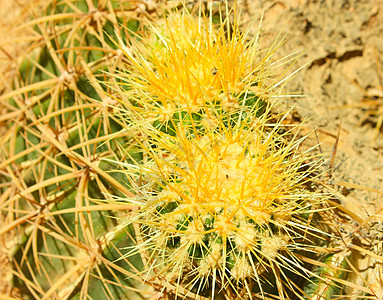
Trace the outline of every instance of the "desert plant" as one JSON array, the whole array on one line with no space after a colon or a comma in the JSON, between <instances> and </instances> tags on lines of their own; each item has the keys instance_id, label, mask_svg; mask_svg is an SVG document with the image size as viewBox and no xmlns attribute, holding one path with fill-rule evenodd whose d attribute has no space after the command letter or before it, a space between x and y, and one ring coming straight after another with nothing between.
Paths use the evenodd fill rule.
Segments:
<instances>
[{"instance_id":1,"label":"desert plant","mask_svg":"<svg viewBox=\"0 0 383 300\"><path fill-rule=\"evenodd\" d=\"M240 30L236 18L231 23L229 10L226 6L227 18L200 10L198 15L188 13L186 6L164 13L162 20L149 22L137 16L137 5L124 1L99 1L97 5L85 1L37 2L31 12L32 19L21 27L32 38L24 52L15 62L16 67L3 82L4 91L0 97L1 125L5 129L0 141L1 216L4 221L0 235L13 234L7 246L11 251L15 286L26 299L120 299L180 297L189 298L217 297L236 298L310 298L316 279L329 282L314 266L327 266L327 261L316 263L330 235L318 227L322 212L329 213L326 204L327 196L309 185L322 161L310 153L297 129L301 126L284 125L286 114L274 114L273 109L288 77L286 71L279 72L278 66L290 66L296 59L296 55L274 62L272 57L280 42L265 50L260 50L260 39Z\"/></svg>"},{"instance_id":2,"label":"desert plant","mask_svg":"<svg viewBox=\"0 0 383 300\"><path fill-rule=\"evenodd\" d=\"M239 298L254 297L261 298L271 294L287 297L292 294L303 295L304 279L310 274L316 276L304 262L310 261L320 246L317 240L324 239L325 234L315 227L315 223L310 217L326 198L320 193L311 192L302 186L308 179L310 166L304 163L305 151L298 150L302 140L287 142L284 135L278 135L279 123L270 131L265 131L264 116L257 123L245 130L242 126L216 131L205 128L203 133L179 125L174 136L156 130L144 132L150 137L150 142L144 146L145 160L141 163L125 164L130 181L141 182L142 186L137 186L135 199L124 199L141 208L126 223L140 224L140 229L136 234L143 241L133 248L128 256L140 254L146 261L147 277L161 276L165 282L180 286L191 293L214 297L221 293L229 297ZM188 292L175 291L183 296L188 296Z\"/></svg>"},{"instance_id":3,"label":"desert plant","mask_svg":"<svg viewBox=\"0 0 383 300\"><path fill-rule=\"evenodd\" d=\"M123 103L124 108L116 110L116 115L128 125L125 129L135 137L137 154L141 156L139 160L132 158L133 162L118 162L105 158L107 162L115 163L125 170L120 171L134 187L134 197L116 197L122 204L127 202L137 207L125 221L127 225L135 225L135 233L138 244L129 248L126 258L139 254L145 263L142 270L147 282L160 279L163 284L162 290L180 297L227 297L231 299L278 297L282 298L312 296L319 281L329 282L319 273L314 272L315 267L326 263L315 263L326 244L326 233L318 227L319 212L326 206L327 195L307 188L322 160L308 154L309 150L304 148L304 138L298 138L297 126L286 127L281 123L285 115L275 116L271 111L281 93L281 86L288 76L277 72L271 57L278 46L277 41L269 50L260 51L258 36L252 39L238 29L235 16L233 23L221 18L216 26L203 12L197 18L186 11L177 12L152 25L152 30L122 49L131 62L113 76L114 80L105 84L114 92L110 96ZM297 57L289 57L284 64L292 63Z\"/></svg>"},{"instance_id":4,"label":"desert plant","mask_svg":"<svg viewBox=\"0 0 383 300\"><path fill-rule=\"evenodd\" d=\"M129 67L123 68L115 76L116 84L108 86L114 91L112 96L122 100L127 108L137 116L165 132L174 131L175 121L184 115L195 122L215 126L219 120L229 122L242 122L255 112L261 114L266 102L273 103L272 98L279 94L287 72L276 72L276 62L272 61L273 54L283 41L278 39L270 48L260 50L260 36L250 38L249 31L241 32L235 18L233 23L226 19L215 19L218 25L206 16L197 18L185 12L176 11L168 14L165 19L161 19L144 35L139 37L128 46L121 49L130 60ZM298 56L294 55L279 64L292 65ZM234 115L241 110L241 115Z\"/></svg>"},{"instance_id":5,"label":"desert plant","mask_svg":"<svg viewBox=\"0 0 383 300\"><path fill-rule=\"evenodd\" d=\"M113 167L109 164L101 161L102 156L117 160L124 160L125 155L117 146L116 141L123 143L128 135L121 131L122 125L107 112L114 101L105 95L98 81L108 78L102 71L118 66L125 57L112 40L125 40L141 26L136 4L124 1L90 1L35 1L30 9L30 19L18 29L17 40L12 40L12 34L3 43L24 43L25 45L13 62L14 69L10 69L2 79L1 111L0 122L2 130L0 153L0 173L1 191L0 204L2 224L0 231L2 235L9 234L13 238L7 241L6 247L13 258L14 284L25 298L40 299L92 298L98 299L141 296L141 291L131 287L133 279L129 281L123 280L139 266L123 260L117 263L112 262L120 256L118 248L132 244L128 228L119 228L114 218L122 210L131 206L120 206L114 211L115 206L101 202L114 194L130 194L128 186L118 179L118 174L106 172ZM134 271L132 277L139 279ZM127 143L126 150L133 146Z\"/></svg>"}]
</instances>

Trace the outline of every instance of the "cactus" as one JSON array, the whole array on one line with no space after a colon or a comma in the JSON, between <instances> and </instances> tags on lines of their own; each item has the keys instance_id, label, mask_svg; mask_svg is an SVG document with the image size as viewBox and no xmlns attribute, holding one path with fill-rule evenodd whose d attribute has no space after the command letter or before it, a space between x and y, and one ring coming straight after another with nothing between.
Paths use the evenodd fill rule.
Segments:
<instances>
[{"instance_id":1,"label":"cactus","mask_svg":"<svg viewBox=\"0 0 383 300\"><path fill-rule=\"evenodd\" d=\"M16 71L7 75L12 80L3 82L4 90L0 97L1 125L5 132L0 139L0 211L4 222L0 234L14 237L8 244L13 266L13 284L25 299L132 299L176 297L197 299L224 297L234 299L278 297L282 298L302 298L321 275L314 272L315 261L320 255L327 234L316 226L327 197L308 186L322 161L305 148L297 126L283 126L286 114L276 115L273 111L288 76L274 67L271 57L281 43L277 41L268 51L261 51L259 37L249 38L249 34L240 30L237 21L200 13L196 16L185 9L165 13L162 19L147 22L137 16L137 7L125 1L66 1L52 1L36 3L33 18L21 27L33 37L23 55L18 59ZM294 63L294 57L283 60L280 64Z\"/></svg>"},{"instance_id":2,"label":"cactus","mask_svg":"<svg viewBox=\"0 0 383 300\"><path fill-rule=\"evenodd\" d=\"M119 173L106 172L115 167L100 160L103 156L116 160L123 160L125 154L117 146L117 141L123 143L128 135L121 131L122 126L108 111L108 105L115 102L104 93L99 81L108 79L104 70L115 69L125 58L114 42L118 37L124 40L142 24L135 5L125 1L85 1L36 1L30 8L30 19L18 29L18 40L25 44L23 50L14 60L15 69L10 71L2 80L1 111L0 121L2 132L0 140L0 206L2 223L0 235L12 237L6 245L12 258L14 273L13 284L25 299L51 299L88 298L99 299L129 297L143 297L139 284L132 284L137 280L141 281L136 271L141 262L121 260L114 262L120 255L120 248L132 244L131 229L119 227L115 217L121 215L130 205L121 206L105 203L113 194L128 195L131 191L119 178Z\"/></svg>"},{"instance_id":3,"label":"cactus","mask_svg":"<svg viewBox=\"0 0 383 300\"><path fill-rule=\"evenodd\" d=\"M237 23L231 24L221 19L219 29L206 17L197 18L187 13L174 12L167 15L166 19L158 21L147 35L139 38L139 41L122 49L131 62L131 67L124 69L116 78L119 83L110 87L116 96L129 106L130 113L135 112L138 117L152 122L157 127L161 127L163 131L174 131L175 120L180 119L183 114L187 115L199 123L208 123L212 125L226 116L226 121L234 122L239 117L241 123L246 119L248 114L256 110L261 113L266 100L278 93L273 87L278 85L277 77L273 73L274 69L270 66L272 55L279 45L278 43L263 53L259 49L260 45L257 36L250 39L247 32L243 33L239 30ZM233 114L241 108L241 116ZM227 26L230 26L230 35L226 34Z\"/></svg>"},{"instance_id":4,"label":"cactus","mask_svg":"<svg viewBox=\"0 0 383 300\"><path fill-rule=\"evenodd\" d=\"M119 112L120 119L127 125L126 131L135 133L137 153L141 153L143 159L127 163L104 159L122 167L121 171L135 187L135 197L115 197L123 203L130 202L138 208L126 221L126 225L135 225L138 242L125 257L140 255L145 263L142 272L150 283L151 278L160 279L163 284L162 291L169 291L179 297L218 297L222 295L230 299L261 298L271 295L283 298L305 295L302 286L322 277L312 272L313 265L308 264L323 243L326 233L316 228L317 209L325 204L327 196L305 187L320 163L303 148L304 138L297 138L296 127L287 128L270 112L281 90L277 88L285 79L275 75L271 60L275 47L261 53L257 37L248 41L246 33L241 33L235 20L230 26L227 19L221 19L217 27L208 17L197 18L183 11L169 14L166 19L154 24L150 32L122 49L132 63L115 76L115 82L107 84L114 93L110 95L125 105Z\"/></svg>"},{"instance_id":5,"label":"cactus","mask_svg":"<svg viewBox=\"0 0 383 300\"><path fill-rule=\"evenodd\" d=\"M314 236L322 235L307 218L308 213L315 211L313 207L323 202L323 196L309 191L300 186L301 182L307 180L308 171L301 171L305 152L296 152L301 140L288 142L274 131L264 132L264 120L248 129L232 128L216 132L207 130L202 135L180 127L175 136L160 132L148 134L153 142L149 148L144 147L148 159L142 165L126 166L131 181L138 182L139 177L143 182L134 201L140 208L136 216L128 221L140 225L141 244L133 248L129 255L146 253L148 262L146 272L152 276L165 273L166 280L198 295L216 296L217 291L240 298L265 296L269 281L276 285L276 294L287 297L286 286L294 292L299 293L290 276L297 275L304 278L308 272L303 263L305 255L315 251Z\"/></svg>"}]
</instances>

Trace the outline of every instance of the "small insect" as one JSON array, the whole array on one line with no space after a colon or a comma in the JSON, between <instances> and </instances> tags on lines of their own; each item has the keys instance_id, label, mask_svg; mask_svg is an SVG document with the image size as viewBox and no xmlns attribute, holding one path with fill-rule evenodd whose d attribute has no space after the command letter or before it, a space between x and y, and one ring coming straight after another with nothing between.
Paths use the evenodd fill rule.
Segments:
<instances>
[{"instance_id":1,"label":"small insect","mask_svg":"<svg viewBox=\"0 0 383 300\"><path fill-rule=\"evenodd\" d=\"M211 72L213 76L217 74L218 70L215 66L211 71Z\"/></svg>"}]
</instances>

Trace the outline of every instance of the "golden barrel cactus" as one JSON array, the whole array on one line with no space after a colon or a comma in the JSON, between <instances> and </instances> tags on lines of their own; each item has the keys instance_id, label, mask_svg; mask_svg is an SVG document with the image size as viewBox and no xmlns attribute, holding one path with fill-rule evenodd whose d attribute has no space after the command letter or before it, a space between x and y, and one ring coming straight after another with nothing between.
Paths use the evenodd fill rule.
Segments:
<instances>
[{"instance_id":1,"label":"golden barrel cactus","mask_svg":"<svg viewBox=\"0 0 383 300\"><path fill-rule=\"evenodd\" d=\"M297 57L275 63L273 56L280 42L265 50L261 49L259 35L251 38L249 32L240 30L237 15L226 6L225 17L201 6L197 12L189 12L187 3L168 10L158 10L159 17L147 19L161 5L148 1L140 2L111 0L99 1L51 1L36 1L30 12L29 20L18 29L27 36L20 40L26 45L14 59L2 83L0 99L1 123L0 152L0 185L1 237L10 237L6 245L13 270L12 285L24 299L160 299L167 298L200 299L226 297L226 299L309 298L325 277L315 272L316 260L321 257L329 235L318 227L328 197L310 184L317 175L322 161L305 146L298 125L286 124L287 114L275 113L282 87L289 77L275 66L291 65Z\"/></svg>"}]
</instances>

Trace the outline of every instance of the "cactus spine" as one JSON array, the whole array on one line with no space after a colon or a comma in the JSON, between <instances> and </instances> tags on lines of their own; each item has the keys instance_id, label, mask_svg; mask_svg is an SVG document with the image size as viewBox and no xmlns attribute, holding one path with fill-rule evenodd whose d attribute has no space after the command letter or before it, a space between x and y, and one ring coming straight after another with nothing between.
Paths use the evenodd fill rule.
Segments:
<instances>
[{"instance_id":1,"label":"cactus spine","mask_svg":"<svg viewBox=\"0 0 383 300\"><path fill-rule=\"evenodd\" d=\"M222 297L233 299L277 297L282 299L305 296L304 287L310 277L323 278L312 272L312 262L319 254L325 233L315 228L315 221L326 199L322 194L305 187L319 165L304 146L304 137L300 137L296 126L283 126L284 115L273 115L273 108L286 78L273 67L272 56L279 44L261 52L258 36L251 39L247 31L241 32L237 23L220 17L217 25L201 9L198 16L184 10L167 12L162 19L148 23L137 16L138 6L125 1L52 1L36 3L35 17L22 27L33 36L10 81L3 81L4 91L0 97L1 125L5 129L0 141L0 207L5 225L0 229L0 235L13 233L15 238L11 243L15 285L26 299L131 299L177 297L196 299Z\"/></svg>"},{"instance_id":2,"label":"cactus spine","mask_svg":"<svg viewBox=\"0 0 383 300\"><path fill-rule=\"evenodd\" d=\"M249 41L246 34L240 32L235 21L230 28L228 18L215 25L206 17L196 17L185 12L169 14L163 22L153 24L149 33L137 42L122 48L132 63L116 76L116 84L109 83L114 96L125 106L119 112L121 120L128 124L125 130L138 132L135 139L143 160L132 163L117 162L124 170L128 182L134 183L136 197L119 199L137 205L137 212L129 217L127 224L136 224L136 235L140 243L131 249L127 256L140 254L146 262L143 272L147 278L162 278L163 291L168 290L180 297L217 297L221 295L231 298L263 298L270 294L281 298L302 295L302 290L294 283L298 278L303 286L311 271L305 262L316 252L314 242L326 234L316 229L311 217L325 202L327 196L307 189L304 185L314 173L319 164L309 163L310 155L303 145L304 138L297 138L295 126L286 130L282 123L274 119L270 110L281 92L278 85L285 80L274 75L271 60L274 48L260 53L257 37Z\"/></svg>"},{"instance_id":3,"label":"cactus spine","mask_svg":"<svg viewBox=\"0 0 383 300\"><path fill-rule=\"evenodd\" d=\"M107 104L114 103L105 93L99 83L100 79L107 80L107 75L102 72L110 68L115 69L125 57L111 39L127 38L140 24L136 5L125 1L35 1L30 8L30 19L20 27L16 41L9 35L10 42L16 43L20 41L26 44L12 63L16 67L3 77L0 99L0 121L2 132L0 139L0 206L2 223L0 234L11 236L6 246L13 261L14 275L12 284L25 299L58 299L89 298L98 299L128 297L141 297L140 286L132 283L140 279L136 269L139 265L127 261L113 262L120 256L118 248L132 244L128 228L120 228L114 218L130 206L121 207L103 202L116 193L127 195L131 191L118 178L118 174L106 172L114 167L101 161L102 156L117 160L124 159L116 143L127 139L126 134L119 132L122 127L109 112ZM133 278L129 281L124 280L128 276Z\"/></svg>"}]
</instances>

